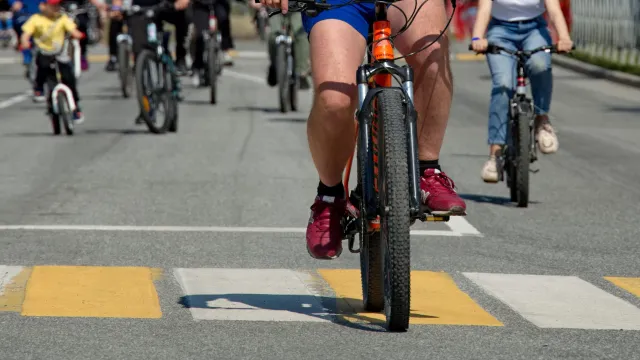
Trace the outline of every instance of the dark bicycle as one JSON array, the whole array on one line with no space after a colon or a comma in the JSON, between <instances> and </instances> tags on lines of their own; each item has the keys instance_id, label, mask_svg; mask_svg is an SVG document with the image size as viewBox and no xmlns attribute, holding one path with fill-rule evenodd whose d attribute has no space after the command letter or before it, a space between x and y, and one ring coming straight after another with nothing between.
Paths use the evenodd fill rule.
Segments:
<instances>
[{"instance_id":1,"label":"dark bicycle","mask_svg":"<svg viewBox=\"0 0 640 360\"><path fill-rule=\"evenodd\" d=\"M209 11L208 29L205 29L201 35L204 43L204 49L202 54L204 67L204 82L199 85L210 86L210 104L217 104L217 83L218 77L222 74L223 66L223 54L221 49L222 39L218 26L218 21L215 12L215 4L207 4ZM192 54L195 54L195 41L198 39L194 36L192 40L193 49ZM199 77L201 74L195 74Z\"/></svg>"},{"instance_id":2,"label":"dark bicycle","mask_svg":"<svg viewBox=\"0 0 640 360\"><path fill-rule=\"evenodd\" d=\"M294 37L291 20L291 15L287 16L282 17L282 24L275 39L276 47L276 55L275 59L276 65L276 75L279 86L279 99L280 111L284 113L290 111L297 111L298 107L298 94L299 84L298 75L295 71L295 54L293 45Z\"/></svg>"},{"instance_id":3,"label":"dark bicycle","mask_svg":"<svg viewBox=\"0 0 640 360\"><path fill-rule=\"evenodd\" d=\"M507 132L507 144L502 147L501 156L497 161L504 165L498 175L498 181L504 181L504 175L506 171L506 182L510 190L510 198L512 202L516 202L518 207L527 207L529 200L529 182L530 164L538 160L534 124L535 117L533 101L527 94L526 89L527 85L526 62L534 54L539 52L558 53L556 45L544 46L531 50L510 50L491 43L486 50L479 53L488 54L499 54L503 52L517 58L517 83L515 92L509 102ZM470 44L468 50L473 50Z\"/></svg>"},{"instance_id":4,"label":"dark bicycle","mask_svg":"<svg viewBox=\"0 0 640 360\"><path fill-rule=\"evenodd\" d=\"M181 99L181 89L174 62L169 52L163 43L164 35L163 29L157 29L155 20L158 12L173 8L173 4L166 1L156 5L145 7L134 5L129 11L129 16L138 13L144 13L147 27L147 40L142 51L137 56L135 67L135 76L137 91L137 95L142 117L151 132L161 134L167 131L176 132L178 120L178 103ZM157 116L162 106L164 114L164 122L157 123Z\"/></svg>"},{"instance_id":5,"label":"dark bicycle","mask_svg":"<svg viewBox=\"0 0 640 360\"><path fill-rule=\"evenodd\" d=\"M409 328L410 308L410 227L416 220L427 221L448 221L450 216L434 216L423 208L420 195L419 180L417 129L417 114L413 104L413 70L407 65L397 65L393 47L390 23L387 19L387 6L394 1L361 0L348 3L374 2L376 16L369 33L373 34L368 41L368 63L360 66L356 73L359 104L357 112L357 162L358 184L349 196L348 215L343 218L344 239L348 240L349 250L353 253L360 253L361 274L364 306L367 311L385 311L386 328L391 331L405 331ZM301 0L289 2L289 11L305 11L308 16L316 16L319 12L333 7L322 0ZM346 169L344 180L345 191L349 191L348 181L353 160L353 155ZM431 46L447 31L446 27L433 42L406 56L410 56ZM359 234L360 248L354 248L355 234ZM395 76L402 86L393 86L392 80ZM410 16L405 28L409 26L414 17ZM281 12L277 9L270 16Z\"/></svg>"}]
</instances>

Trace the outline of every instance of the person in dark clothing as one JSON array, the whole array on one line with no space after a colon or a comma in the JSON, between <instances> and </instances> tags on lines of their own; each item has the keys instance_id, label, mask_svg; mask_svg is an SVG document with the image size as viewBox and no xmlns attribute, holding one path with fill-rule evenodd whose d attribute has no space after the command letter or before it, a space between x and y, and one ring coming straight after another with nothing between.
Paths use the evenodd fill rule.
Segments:
<instances>
[{"instance_id":1,"label":"person in dark clothing","mask_svg":"<svg viewBox=\"0 0 640 360\"><path fill-rule=\"evenodd\" d=\"M232 65L232 59L228 52L235 47L231 35L230 16L230 5L228 0L194 0L191 6L192 14L192 20L195 32L195 52L192 67L194 84L205 84L204 75L202 69L204 68L203 57L204 47L203 32L209 30L209 15L210 9L212 6L217 20L217 25L222 39L221 44L221 49L223 53L225 65Z\"/></svg>"},{"instance_id":2,"label":"person in dark clothing","mask_svg":"<svg viewBox=\"0 0 640 360\"><path fill-rule=\"evenodd\" d=\"M156 17L156 22L158 29L162 29L162 22L164 21L174 25L176 34L176 67L179 75L183 75L187 73L186 64L186 53L187 55L186 42L189 22L185 10L189 4L189 0L175 0L173 9L160 12ZM147 21L144 14L140 13L132 16L127 19L128 28L133 42L132 47L134 60L142 49L147 37L146 30ZM117 9L122 7L122 0L113 0L113 5L116 10L111 13L111 18L117 20L122 19L122 15ZM152 6L160 3L164 0L133 0L131 5L146 6ZM114 53L117 47L114 43Z\"/></svg>"},{"instance_id":3,"label":"person in dark clothing","mask_svg":"<svg viewBox=\"0 0 640 360\"><path fill-rule=\"evenodd\" d=\"M68 9L71 4L74 3L77 5L78 9L86 9L90 4L94 5L97 9L106 9L106 5L98 0L62 0L61 4L63 8ZM79 31L86 34L88 29L90 20L89 18L89 14L85 12L77 15L75 21ZM88 40L86 37L80 40L81 54L81 65L82 71L88 70L89 66L87 57L88 45Z\"/></svg>"},{"instance_id":4,"label":"person in dark clothing","mask_svg":"<svg viewBox=\"0 0 640 360\"><path fill-rule=\"evenodd\" d=\"M110 21L108 39L109 54L109 58L105 67L105 71L115 71L117 67L117 36L122 32L124 23L122 19L118 19L112 18Z\"/></svg>"}]
</instances>

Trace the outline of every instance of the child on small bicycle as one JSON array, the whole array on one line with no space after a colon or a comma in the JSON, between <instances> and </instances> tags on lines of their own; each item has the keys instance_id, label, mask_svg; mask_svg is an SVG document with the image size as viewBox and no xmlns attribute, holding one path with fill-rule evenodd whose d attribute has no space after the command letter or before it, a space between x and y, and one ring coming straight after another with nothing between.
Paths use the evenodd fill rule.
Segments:
<instances>
[{"instance_id":1,"label":"child on small bicycle","mask_svg":"<svg viewBox=\"0 0 640 360\"><path fill-rule=\"evenodd\" d=\"M83 121L83 116L79 104L79 97L76 84L76 80L71 62L62 53L65 49L66 34L75 39L82 39L85 35L76 29L76 24L65 14L61 13L60 0L48 0L40 7L41 12L33 15L22 27L23 33L21 37L22 48L30 48L30 39L32 38L38 50L35 58L37 70L34 88L34 99L43 98L44 83L53 70L50 64L57 62L62 82L70 88L77 106L74 115L75 122L79 123Z\"/></svg>"}]
</instances>

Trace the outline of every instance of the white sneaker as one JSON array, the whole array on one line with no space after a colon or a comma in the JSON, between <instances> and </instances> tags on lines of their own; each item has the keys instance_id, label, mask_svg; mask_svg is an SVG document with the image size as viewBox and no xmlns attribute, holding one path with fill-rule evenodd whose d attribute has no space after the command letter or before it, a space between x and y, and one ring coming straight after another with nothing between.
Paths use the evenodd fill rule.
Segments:
<instances>
[{"instance_id":1,"label":"white sneaker","mask_svg":"<svg viewBox=\"0 0 640 360\"><path fill-rule=\"evenodd\" d=\"M485 163L483 167L481 172L481 176L484 182L491 183L497 183L499 180L500 173L502 170L498 160L495 156L491 156Z\"/></svg>"},{"instance_id":2,"label":"white sneaker","mask_svg":"<svg viewBox=\"0 0 640 360\"><path fill-rule=\"evenodd\" d=\"M223 54L223 58L224 64L225 66L229 66L233 65L233 59L229 52L227 51L226 50Z\"/></svg>"},{"instance_id":3,"label":"white sneaker","mask_svg":"<svg viewBox=\"0 0 640 360\"><path fill-rule=\"evenodd\" d=\"M195 87L201 86L200 85L200 77L198 72L196 71L194 71L194 74L192 76L192 82Z\"/></svg>"},{"instance_id":4,"label":"white sneaker","mask_svg":"<svg viewBox=\"0 0 640 360\"><path fill-rule=\"evenodd\" d=\"M536 140L539 150L544 154L549 154L557 152L559 146L557 137L553 128L550 123L546 122L538 126L536 130Z\"/></svg>"}]
</instances>

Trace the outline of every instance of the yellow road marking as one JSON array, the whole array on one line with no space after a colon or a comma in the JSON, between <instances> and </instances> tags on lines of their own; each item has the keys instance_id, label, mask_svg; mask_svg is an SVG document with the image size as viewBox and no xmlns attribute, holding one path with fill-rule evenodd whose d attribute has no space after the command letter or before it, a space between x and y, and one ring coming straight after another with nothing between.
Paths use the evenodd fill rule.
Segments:
<instances>
[{"instance_id":1,"label":"yellow road marking","mask_svg":"<svg viewBox=\"0 0 640 360\"><path fill-rule=\"evenodd\" d=\"M22 315L27 316L95 317L136 318L161 318L162 314L157 293L153 281L158 278L159 270L143 267L105 267L83 266L35 266L27 286L26 294L22 309Z\"/></svg>"},{"instance_id":2,"label":"yellow road marking","mask_svg":"<svg viewBox=\"0 0 640 360\"><path fill-rule=\"evenodd\" d=\"M461 61L484 61L485 59L485 55L480 54L476 54L471 52L469 53L459 53L455 54L455 56L456 60Z\"/></svg>"},{"instance_id":3,"label":"yellow road marking","mask_svg":"<svg viewBox=\"0 0 640 360\"><path fill-rule=\"evenodd\" d=\"M22 269L20 273L15 276L10 283L4 285L2 295L0 295L0 312L20 312L25 295L25 290L27 282L29 279L32 269L29 267Z\"/></svg>"},{"instance_id":4,"label":"yellow road marking","mask_svg":"<svg viewBox=\"0 0 640 360\"><path fill-rule=\"evenodd\" d=\"M411 311L410 324L478 325L491 326L503 326L503 324L479 306L465 293L458 288L452 278L447 274L442 272L420 271L411 271ZM362 307L362 297L360 271L353 269L345 270L323 269L318 271L338 296L338 310L346 320L354 322L363 322L378 323L384 320L384 314L365 312Z\"/></svg>"},{"instance_id":5,"label":"yellow road marking","mask_svg":"<svg viewBox=\"0 0 640 360\"><path fill-rule=\"evenodd\" d=\"M617 286L639 297L640 297L640 278L622 277L603 277L612 283Z\"/></svg>"}]
</instances>

